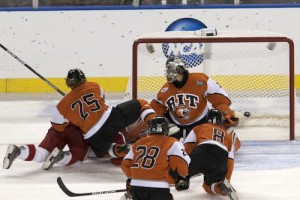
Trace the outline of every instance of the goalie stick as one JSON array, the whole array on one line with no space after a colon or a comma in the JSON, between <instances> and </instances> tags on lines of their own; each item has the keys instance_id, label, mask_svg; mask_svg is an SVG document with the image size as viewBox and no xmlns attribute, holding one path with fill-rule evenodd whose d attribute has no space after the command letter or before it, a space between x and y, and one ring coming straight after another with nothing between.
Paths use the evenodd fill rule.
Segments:
<instances>
[{"instance_id":1,"label":"goalie stick","mask_svg":"<svg viewBox=\"0 0 300 200\"><path fill-rule=\"evenodd\" d=\"M86 193L75 193L71 191L67 188L63 182L61 177L58 177L57 180L57 182L59 186L64 193L70 197L86 196L93 195L109 194L114 193L122 192L126 192L126 189L109 190L105 191L90 192Z\"/></svg>"},{"instance_id":2,"label":"goalie stick","mask_svg":"<svg viewBox=\"0 0 300 200\"><path fill-rule=\"evenodd\" d=\"M31 71L35 74L45 82L51 87L62 95L64 96L66 94L63 92L53 84L37 72L31 67L21 59L8 49L0 43L0 47L13 57L19 62L22 64Z\"/></svg>"}]
</instances>

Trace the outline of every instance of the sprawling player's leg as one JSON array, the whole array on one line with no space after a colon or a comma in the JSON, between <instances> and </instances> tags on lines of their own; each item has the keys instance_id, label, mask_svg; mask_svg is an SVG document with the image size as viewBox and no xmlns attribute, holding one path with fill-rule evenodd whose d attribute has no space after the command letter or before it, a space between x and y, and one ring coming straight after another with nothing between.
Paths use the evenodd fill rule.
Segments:
<instances>
[{"instance_id":1,"label":"sprawling player's leg","mask_svg":"<svg viewBox=\"0 0 300 200\"><path fill-rule=\"evenodd\" d=\"M54 164L67 165L71 165L77 162L82 162L87 159L87 158L89 151L89 144L85 141L83 137L82 132L78 127L72 125L68 125L63 133L57 132L62 135L63 135L64 139L64 145L61 145L54 147L50 154L45 160L44 164L43 165L43 169L47 170L51 169ZM50 149L53 147L49 148L46 147L48 143L47 142L43 142L40 146L45 146L45 148ZM63 150L66 145L68 146L68 151L63 151Z\"/></svg>"},{"instance_id":2,"label":"sprawling player's leg","mask_svg":"<svg viewBox=\"0 0 300 200\"><path fill-rule=\"evenodd\" d=\"M15 145L9 145L7 151L6 155L3 161L3 169L9 169L16 158L25 161L34 161L39 163L44 162L55 148L62 149L67 145L69 146L70 157L61 160L61 164L65 165L69 165L73 164L78 161L82 161L86 159L86 157L89 147L88 143L83 139L82 131L78 128L72 125L67 126L64 132L59 132L52 128L50 128L41 143L37 146L30 144L23 145L19 147Z\"/></svg>"},{"instance_id":3,"label":"sprawling player's leg","mask_svg":"<svg viewBox=\"0 0 300 200\"><path fill-rule=\"evenodd\" d=\"M58 148L57 147L53 149L53 150L48 157L44 163L42 167L43 169L47 170L51 169L53 165L64 158L64 152Z\"/></svg>"},{"instance_id":4,"label":"sprawling player's leg","mask_svg":"<svg viewBox=\"0 0 300 200\"><path fill-rule=\"evenodd\" d=\"M74 157L70 151L63 151L57 147L53 149L53 150L48 157L44 163L42 167L43 169L47 170L51 169L53 165L57 163L57 164L64 165L69 165L73 164L72 159L73 157L73 161L76 160L77 162L77 159L74 159Z\"/></svg>"},{"instance_id":5,"label":"sprawling player's leg","mask_svg":"<svg viewBox=\"0 0 300 200\"><path fill-rule=\"evenodd\" d=\"M90 137L86 139L89 143L94 152L97 157L101 158L107 155L107 152L110 157L114 158L119 157L124 157L128 151L123 151L125 152L120 151L119 145L114 144L114 141L117 136L119 132L131 124L135 122L140 118L146 122L152 119L156 115L154 110L150 106L147 101L138 99L139 100L132 100L119 104L115 107L113 107L110 114L108 118L98 131Z\"/></svg>"},{"instance_id":6,"label":"sprawling player's leg","mask_svg":"<svg viewBox=\"0 0 300 200\"><path fill-rule=\"evenodd\" d=\"M57 133L54 129L50 128L47 133L45 137L39 146L37 147L33 144L29 144L23 145L19 147L16 145L9 145L7 151L6 155L4 159L3 166L4 169L9 169L16 158L25 161L27 161L44 162L52 150L53 149L57 146L62 147L64 147L65 143L64 142L64 138L62 134Z\"/></svg>"}]
</instances>

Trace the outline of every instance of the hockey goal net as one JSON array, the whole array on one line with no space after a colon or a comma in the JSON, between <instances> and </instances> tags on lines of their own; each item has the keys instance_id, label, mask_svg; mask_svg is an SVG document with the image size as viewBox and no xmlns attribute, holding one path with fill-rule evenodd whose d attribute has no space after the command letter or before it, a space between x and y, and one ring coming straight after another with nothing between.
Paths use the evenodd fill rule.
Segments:
<instances>
[{"instance_id":1,"label":"hockey goal net","mask_svg":"<svg viewBox=\"0 0 300 200\"><path fill-rule=\"evenodd\" d=\"M295 100L294 73L294 43L290 38L276 33L239 30L223 31L215 32L207 29L196 31L178 31L155 33L143 35L139 37L134 41L133 48L133 61L132 80L130 80L130 88L127 93L131 98L144 98L148 100L155 98L157 93L161 87L166 81L164 74L164 68L167 58L176 55L180 55L184 60L187 65L190 72L203 72L207 74L220 84L227 92L232 101L232 107L238 114L240 118L240 126L256 126L287 127L289 131L289 136L290 140L294 140L295 136L295 127L299 122L299 118L298 114L296 115L297 100ZM243 115L246 112L250 112L250 117L248 118Z\"/></svg>"}]
</instances>

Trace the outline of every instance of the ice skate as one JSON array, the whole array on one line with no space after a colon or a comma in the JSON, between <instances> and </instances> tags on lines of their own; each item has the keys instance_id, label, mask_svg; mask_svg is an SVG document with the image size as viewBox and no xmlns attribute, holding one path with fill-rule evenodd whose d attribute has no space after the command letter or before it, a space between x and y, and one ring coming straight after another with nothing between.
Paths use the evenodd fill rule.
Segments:
<instances>
[{"instance_id":1,"label":"ice skate","mask_svg":"<svg viewBox=\"0 0 300 200\"><path fill-rule=\"evenodd\" d=\"M226 179L222 182L224 183L219 184L221 185L219 186L222 192L228 194L229 199L232 200L236 200L240 199L238 197L238 195L236 191L227 179Z\"/></svg>"},{"instance_id":2,"label":"ice skate","mask_svg":"<svg viewBox=\"0 0 300 200\"><path fill-rule=\"evenodd\" d=\"M43 169L47 170L51 169L54 164L63 159L64 155L64 152L56 147L57 148L54 148L44 163L42 167Z\"/></svg>"},{"instance_id":3,"label":"ice skate","mask_svg":"<svg viewBox=\"0 0 300 200\"><path fill-rule=\"evenodd\" d=\"M20 155L21 151L20 147L16 146L17 145L10 144L7 149L7 151L3 161L3 168L5 169L9 169L11 166L13 162L16 158L16 157Z\"/></svg>"}]
</instances>

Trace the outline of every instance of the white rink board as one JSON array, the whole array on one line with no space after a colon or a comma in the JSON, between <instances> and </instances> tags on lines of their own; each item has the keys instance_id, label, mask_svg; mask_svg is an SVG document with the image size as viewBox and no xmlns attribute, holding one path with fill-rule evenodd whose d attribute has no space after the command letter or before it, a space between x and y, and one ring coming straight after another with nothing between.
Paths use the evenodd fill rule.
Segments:
<instances>
[{"instance_id":1,"label":"white rink board","mask_svg":"<svg viewBox=\"0 0 300 200\"><path fill-rule=\"evenodd\" d=\"M134 39L143 34L157 32L163 32L173 22L179 19L188 17L200 20L208 27L215 27L219 30L246 30L269 31L284 34L294 40L295 46L295 55L299 55L298 51L300 42L298 20L300 16L299 8L248 8L200 9L168 9L146 10L105 10L59 11L34 11L0 12L0 29L1 43L45 77L64 77L68 69L77 67L82 68L88 77L115 76L129 76L131 72L132 46ZM0 78L35 78L36 76L0 48ZM300 75L300 56L295 56L295 73Z\"/></svg>"}]
</instances>

